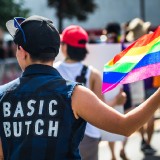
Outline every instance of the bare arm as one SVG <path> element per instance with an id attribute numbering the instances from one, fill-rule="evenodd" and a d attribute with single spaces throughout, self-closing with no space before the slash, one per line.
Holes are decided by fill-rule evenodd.
<path id="1" fill-rule="evenodd" d="M 128 136 L 130 135 L 141 127 L 154 113 L 160 103 L 159 98 L 160 94 L 160 90 L 158 89 L 156 93 L 153 96 L 143 103 L 138 107 L 129 112 L 125 115 L 122 114 L 116 111 L 109 106 L 107 105 L 98 98 L 93 92 L 86 88 L 82 86 L 76 86 L 72 98 L 72 108 L 74 112 L 76 114 L 97 127 L 107 131 Z"/>
<path id="2" fill-rule="evenodd" d="M 90 85 L 90 89 L 97 95 L 97 97 L 103 101 L 104 101 L 104 97 L 101 91 L 102 81 L 102 79 L 100 73 L 97 69 L 93 68 L 91 69 L 91 73 L 89 81 Z"/>

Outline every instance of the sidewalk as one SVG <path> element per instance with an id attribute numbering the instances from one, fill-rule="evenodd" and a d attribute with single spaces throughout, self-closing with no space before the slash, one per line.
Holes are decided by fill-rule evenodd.
<path id="1" fill-rule="evenodd" d="M 155 123 L 155 131 L 152 138 L 151 144 L 157 151 L 155 155 L 153 156 L 149 156 L 145 157 L 143 153 L 140 149 L 141 138 L 139 133 L 137 132 L 136 132 L 128 138 L 128 141 L 126 147 L 126 154 L 129 159 L 130 160 L 160 160 L 160 120 L 156 120 Z M 107 142 L 100 142 L 99 147 L 99 160 L 111 160 L 111 155 Z M 115 155 L 116 153 L 117 160 L 122 160 L 119 155 L 121 147 L 121 142 L 116 142 L 115 151 Z"/>

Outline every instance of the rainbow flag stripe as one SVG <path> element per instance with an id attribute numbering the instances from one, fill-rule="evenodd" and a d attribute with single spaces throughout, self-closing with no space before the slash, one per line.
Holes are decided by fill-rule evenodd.
<path id="1" fill-rule="evenodd" d="M 124 50 L 118 54 L 104 66 L 103 78 L 102 93 L 104 93 L 112 89 L 118 85 L 121 84 L 131 83 L 137 81 L 142 80 L 146 78 L 158 75 L 160 75 L 160 25 L 156 30 L 155 32 L 148 34 L 145 35 L 141 37 Z"/>

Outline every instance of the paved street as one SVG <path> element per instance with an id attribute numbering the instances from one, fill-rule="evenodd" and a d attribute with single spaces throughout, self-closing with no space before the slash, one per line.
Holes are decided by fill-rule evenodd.
<path id="1" fill-rule="evenodd" d="M 130 136 L 127 143 L 126 148 L 126 153 L 129 159 L 130 160 L 160 160 L 160 120 L 156 120 L 155 123 L 155 131 L 153 135 L 152 142 L 151 140 L 151 145 L 157 150 L 156 154 L 153 156 L 149 156 L 145 157 L 143 153 L 140 149 L 141 138 L 139 133 L 137 132 Z M 111 160 L 111 154 L 109 149 L 108 146 L 107 142 L 101 142 L 99 146 L 99 160 Z M 116 146 L 115 149 L 117 160 L 121 160 L 119 154 L 121 147 L 121 142 L 116 142 Z"/>

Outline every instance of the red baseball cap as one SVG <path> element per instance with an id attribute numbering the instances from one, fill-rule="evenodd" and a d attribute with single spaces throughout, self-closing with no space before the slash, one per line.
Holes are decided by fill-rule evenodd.
<path id="1" fill-rule="evenodd" d="M 75 47 L 84 48 L 86 47 L 86 43 L 88 42 L 88 35 L 86 31 L 81 27 L 76 25 L 72 25 L 64 29 L 61 35 L 61 42 L 63 42 L 71 46 Z"/>

